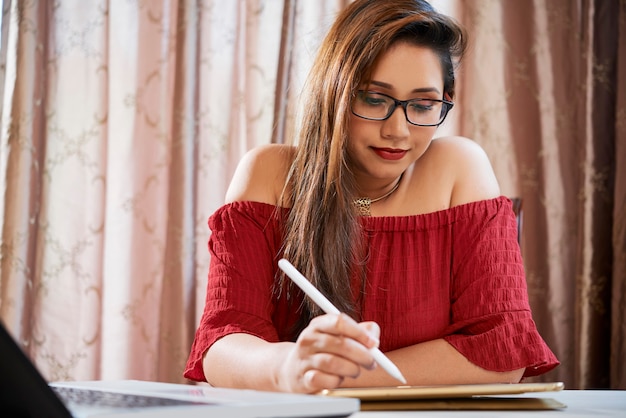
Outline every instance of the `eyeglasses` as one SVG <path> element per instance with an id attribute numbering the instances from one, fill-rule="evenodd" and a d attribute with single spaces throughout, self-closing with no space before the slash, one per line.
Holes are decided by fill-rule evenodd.
<path id="1" fill-rule="evenodd" d="M 381 121 L 389 118 L 399 105 L 403 108 L 407 121 L 411 124 L 419 126 L 438 126 L 443 122 L 448 112 L 453 106 L 453 102 L 445 100 L 431 99 L 414 99 L 402 101 L 381 93 L 377 93 L 363 90 L 359 90 L 351 105 L 351 110 L 353 114 L 364 119 Z"/>

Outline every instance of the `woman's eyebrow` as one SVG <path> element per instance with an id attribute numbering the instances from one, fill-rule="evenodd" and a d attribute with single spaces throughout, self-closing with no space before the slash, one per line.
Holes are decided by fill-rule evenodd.
<path id="1" fill-rule="evenodd" d="M 433 92 L 439 94 L 440 94 L 440 91 L 435 87 L 422 87 L 420 88 L 416 88 L 411 91 L 411 93 L 428 93 Z M 393 87 L 392 85 L 381 81 L 372 80 L 371 82 L 370 80 L 370 85 L 376 85 L 376 86 L 391 90 Z"/>

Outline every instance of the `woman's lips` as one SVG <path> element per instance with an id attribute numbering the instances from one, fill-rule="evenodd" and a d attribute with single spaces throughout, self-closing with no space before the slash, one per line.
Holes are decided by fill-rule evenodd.
<path id="1" fill-rule="evenodd" d="M 398 160 L 404 157 L 407 152 L 408 151 L 400 149 L 382 148 L 378 148 L 372 147 L 373 151 L 379 156 L 384 159 L 389 160 Z"/>

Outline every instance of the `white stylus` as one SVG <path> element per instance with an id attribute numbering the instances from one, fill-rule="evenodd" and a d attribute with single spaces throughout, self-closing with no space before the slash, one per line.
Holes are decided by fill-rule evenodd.
<path id="1" fill-rule="evenodd" d="M 304 293 L 310 297 L 322 310 L 328 314 L 340 314 L 339 310 L 317 289 L 286 259 L 282 259 L 278 261 L 278 265 L 296 285 L 298 285 Z M 377 363 L 390 375 L 404 384 L 407 384 L 406 380 L 400 371 L 391 360 L 387 357 L 376 347 L 369 349 Z"/>

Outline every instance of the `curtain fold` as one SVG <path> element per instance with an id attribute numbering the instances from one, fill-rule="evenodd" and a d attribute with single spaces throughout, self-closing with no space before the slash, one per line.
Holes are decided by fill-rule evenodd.
<path id="1" fill-rule="evenodd" d="M 289 97 L 287 92 L 290 82 L 291 68 L 293 56 L 294 40 L 294 29 L 296 13 L 296 0 L 284 0 L 281 30 L 280 49 L 278 56 L 278 64 L 275 93 L 274 96 L 274 111 L 272 135 L 271 143 L 285 143 L 285 132 L 287 121 L 287 110 L 289 103 Z"/>
<path id="2" fill-rule="evenodd" d="M 472 49 L 462 69 L 459 130 L 483 145 L 491 159 L 505 194 L 522 197 L 524 204 L 523 248 L 531 305 L 539 330 L 562 362 L 562 366 L 536 380 L 563 380 L 569 388 L 626 387 L 624 357 L 624 285 L 626 274 L 623 266 L 624 242 L 624 174 L 616 160 L 624 140 L 623 120 L 624 104 L 618 100 L 619 88 L 626 78 L 623 58 L 624 3 L 600 1 L 536 0 L 528 2 L 493 1 L 464 3 L 460 19 L 469 27 Z"/>
<path id="3" fill-rule="evenodd" d="M 626 3 L 622 0 L 616 14 L 618 22 L 617 37 L 616 36 L 617 48 L 616 76 L 611 86 L 616 95 L 614 115 L 615 137 L 614 163 L 615 171 L 612 244 L 613 248 L 613 259 L 611 287 L 611 349 L 610 353 L 611 375 L 610 387 L 626 389 L 626 367 L 623 362 L 626 357 Z"/>
<path id="4" fill-rule="evenodd" d="M 597 1 L 588 2 L 583 12 L 585 23 L 582 56 L 587 57 L 585 71 L 587 89 L 583 90 L 587 96 L 581 116 L 586 116 L 581 126 L 586 146 L 582 147 L 579 157 L 581 162 L 579 203 L 581 242 L 577 247 L 577 283 L 580 287 L 577 296 L 576 305 L 580 311 L 577 326 L 575 330 L 578 364 L 575 383 L 581 387 L 606 387 L 610 384 L 611 310 L 611 284 L 613 279 L 619 281 L 619 272 L 612 273 L 614 251 L 611 244 L 612 231 L 615 225 L 611 222 L 615 197 L 616 93 L 614 89 L 617 79 L 617 51 L 619 4 L 615 2 Z M 614 370 L 618 371 L 620 366 L 616 361 Z"/>

